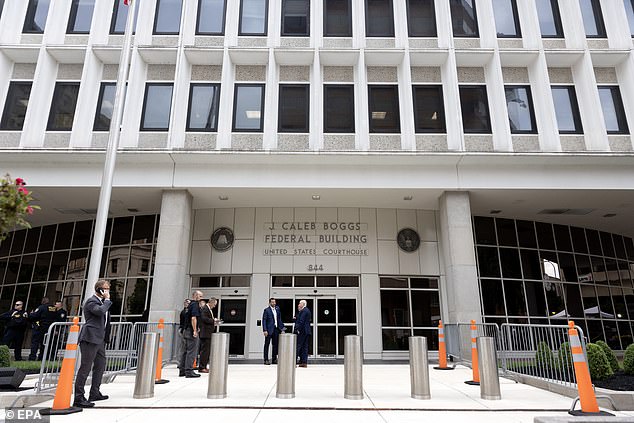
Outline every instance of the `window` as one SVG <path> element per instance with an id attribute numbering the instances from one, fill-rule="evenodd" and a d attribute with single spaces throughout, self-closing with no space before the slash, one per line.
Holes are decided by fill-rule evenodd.
<path id="1" fill-rule="evenodd" d="M 479 37 L 475 1 L 476 0 L 450 0 L 450 5 L 452 21 L 453 35 L 456 37 Z"/>
<path id="2" fill-rule="evenodd" d="M 408 31 L 409 37 L 437 37 L 437 32 L 435 14 L 434 0 L 408 0 L 407 3 L 408 25 Z"/>
<path id="3" fill-rule="evenodd" d="M 324 37 L 352 37 L 352 23 L 351 0 L 324 0 Z"/>
<path id="4" fill-rule="evenodd" d="M 520 133 L 536 133 L 537 131 L 531 93 L 529 86 L 505 86 L 505 94 L 511 133 L 515 134 Z"/>
<path id="5" fill-rule="evenodd" d="M 624 5 L 626 10 L 626 14 L 628 19 L 631 36 L 634 37 L 634 0 L 624 0 Z"/>
<path id="6" fill-rule="evenodd" d="M 235 88 L 234 103 L 234 110 L 233 131 L 256 132 L 263 132 L 264 101 L 264 92 L 265 86 L 262 84 L 236 84 Z"/>
<path id="7" fill-rule="evenodd" d="M 1 121 L 0 122 L 0 129 L 5 130 L 22 130 L 29 100 L 32 84 L 32 82 L 11 82 L 9 88 L 5 105 Z"/>
<path id="8" fill-rule="evenodd" d="M 187 131 L 216 132 L 217 128 L 218 113 L 220 94 L 220 84 L 191 84 L 190 91 L 190 98 L 187 125 Z"/>
<path id="9" fill-rule="evenodd" d="M 239 33 L 238 35 L 267 35 L 267 30 L 268 0 L 241 0 L 240 12 Z"/>
<path id="10" fill-rule="evenodd" d="M 395 37 L 392 0 L 366 0 L 366 37 Z"/>
<path id="11" fill-rule="evenodd" d="M 95 0 L 73 0 L 71 7 L 67 31 L 67 33 L 86 34 L 90 32 Z"/>
<path id="12" fill-rule="evenodd" d="M 198 0 L 198 10 L 196 34 L 201 35 L 224 35 L 224 30 L 225 18 L 226 0 Z"/>
<path id="13" fill-rule="evenodd" d="M 369 104 L 370 133 L 400 133 L 400 123 L 398 93 L 398 86 L 368 86 L 369 96 L 368 100 Z"/>
<path id="14" fill-rule="evenodd" d="M 569 133 L 574 134 L 579 134 L 583 132 L 575 89 L 571 86 L 553 86 L 551 89 L 558 124 L 559 132 L 563 134 Z"/>
<path id="15" fill-rule="evenodd" d="M 442 86 L 438 85 L 430 85 L 426 86 L 414 86 L 413 90 L 415 129 L 416 133 L 442 133 L 446 132 L 442 90 Z"/>
<path id="16" fill-rule="evenodd" d="M 50 2 L 50 0 L 29 0 L 26 16 L 23 28 L 23 32 L 28 33 L 43 33 L 45 28 Z"/>
<path id="17" fill-rule="evenodd" d="M 301 85 L 280 85 L 279 102 L 279 115 L 278 132 L 309 132 L 309 85 L 303 84 Z"/>
<path id="18" fill-rule="evenodd" d="M 540 25 L 541 36 L 545 38 L 563 38 L 564 34 L 559 9 L 558 0 L 535 0 L 538 14 L 539 25 Z"/>
<path id="19" fill-rule="evenodd" d="M 108 131 L 110 128 L 111 119 L 112 119 L 114 103 L 116 91 L 116 83 L 112 82 L 104 82 L 101 84 L 93 131 Z"/>
<path id="20" fill-rule="evenodd" d="M 0 18 L 2 15 L 4 4 L 4 0 L 0 0 Z"/>
<path id="21" fill-rule="evenodd" d="M 182 7 L 182 0 L 157 0 L 153 33 L 156 35 L 176 35 L 179 33 Z"/>
<path id="22" fill-rule="evenodd" d="M 581 9 L 585 31 L 588 38 L 606 38 L 606 33 L 599 0 L 579 0 L 579 2 Z"/>
<path id="23" fill-rule="evenodd" d="M 521 31 L 518 14 L 516 0 L 493 0 L 493 6 L 494 14 L 497 36 L 501 38 L 521 38 Z"/>
<path id="24" fill-rule="evenodd" d="M 147 83 L 145 93 L 144 104 L 141 121 L 141 131 L 167 131 L 169 127 L 171 108 L 171 104 L 173 85 L 172 83 Z"/>
<path id="25" fill-rule="evenodd" d="M 355 133 L 354 95 L 354 85 L 324 85 L 324 132 L 329 133 Z"/>
<path id="26" fill-rule="evenodd" d="M 464 132 L 467 133 L 491 133 L 491 128 L 486 89 L 486 86 L 462 86 L 459 88 Z"/>
<path id="27" fill-rule="evenodd" d="M 281 36 L 309 36 L 310 4 L 309 0 L 283 0 L 282 5 L 282 13 Z"/>
<path id="28" fill-rule="evenodd" d="M 55 88 L 52 103 L 50 111 L 47 130 L 52 131 L 71 131 L 73 123 L 78 93 L 80 84 L 72 82 L 57 82 Z"/>
<path id="29" fill-rule="evenodd" d="M 602 108 L 605 122 L 608 134 L 628 134 L 629 132 L 625 113 L 619 88 L 618 86 L 600 86 L 598 89 Z"/>
<path id="30" fill-rule="evenodd" d="M 113 15 L 111 23 L 110 34 L 124 34 L 128 15 L 129 7 L 123 3 L 125 0 L 115 0 L 115 6 L 113 11 Z M 139 7 L 138 3 L 135 7 L 135 15 L 133 32 L 135 31 L 140 7 Z"/>

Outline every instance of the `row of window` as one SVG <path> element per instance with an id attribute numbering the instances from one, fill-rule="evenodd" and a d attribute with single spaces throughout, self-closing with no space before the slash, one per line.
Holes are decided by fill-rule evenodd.
<path id="1" fill-rule="evenodd" d="M 279 84 L 278 132 L 309 133 L 310 84 Z M 186 131 L 217 132 L 220 97 L 220 83 L 191 83 Z M 371 133 L 400 133 L 399 93 L 397 85 L 368 85 L 369 129 Z M 354 85 L 328 85 L 324 86 L 324 133 L 355 133 Z M 265 84 L 235 84 L 232 131 L 243 132 L 263 132 Z M 446 133 L 442 85 L 414 85 L 413 91 L 415 132 L 420 133 Z M 146 83 L 140 131 L 168 131 L 170 121 L 173 83 Z M 459 90 L 464 133 L 492 133 L 486 87 L 482 85 L 460 85 Z M 505 85 L 505 95 L 511 132 L 515 134 L 537 133 L 537 128 L 530 86 Z M 80 83 L 72 82 L 57 82 L 46 128 L 51 131 L 68 131 L 72 129 Z M 552 94 L 559 130 L 561 134 L 581 134 L 583 130 L 574 86 L 551 86 Z M 22 130 L 33 82 L 14 82 L 10 84 L 6 103 L 0 124 L 1 130 Z M 598 91 L 608 134 L 628 134 L 629 130 L 620 91 L 618 86 L 599 86 Z M 103 82 L 101 87 L 93 129 L 97 131 L 109 131 L 115 94 L 115 82 Z"/>
<path id="2" fill-rule="evenodd" d="M 393 0 L 365 0 L 365 36 L 370 37 L 394 37 L 395 28 L 393 8 Z M 326 37 L 352 37 L 352 9 L 351 0 L 323 0 L 324 18 L 323 32 Z M 310 36 L 310 0 L 282 0 L 281 11 L 281 36 Z M 406 0 L 409 37 L 435 37 L 437 33 L 434 0 Z M 262 36 L 267 34 L 269 0 L 240 0 L 239 35 Z M 223 35 L 225 27 L 226 0 L 198 0 L 196 35 Z M 475 0 L 449 0 L 451 13 L 453 35 L 457 37 L 479 37 Z M 517 0 L 492 0 L 497 34 L 501 37 L 521 37 L 521 27 L 517 9 Z M 178 34 L 180 30 L 182 0 L 157 0 L 153 34 Z M 564 37 L 558 0 L 535 0 L 542 37 Z M 586 36 L 592 38 L 606 38 L 606 30 L 599 0 L 579 0 Z M 67 33 L 82 34 L 90 31 L 95 0 L 73 0 L 67 26 Z M 43 33 L 51 0 L 30 0 L 23 29 L 27 33 Z M 116 34 L 124 32 L 128 9 L 121 0 L 115 0 L 110 32 Z M 634 32 L 634 0 L 623 0 L 633 36 Z"/>

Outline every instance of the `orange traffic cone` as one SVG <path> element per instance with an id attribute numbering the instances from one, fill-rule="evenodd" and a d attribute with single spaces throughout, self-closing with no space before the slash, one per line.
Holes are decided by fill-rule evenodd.
<path id="1" fill-rule="evenodd" d="M 576 416 L 600 416 L 598 415 L 610 416 L 614 415 L 603 411 L 600 411 L 593 388 L 588 368 L 580 339 L 577 330 L 573 321 L 568 321 L 569 328 L 568 332 L 569 336 L 569 340 L 577 383 L 579 398 L 581 405 L 581 410 L 570 410 L 569 414 Z M 576 402 L 573 403 L 573 409 Z"/>
<path id="2" fill-rule="evenodd" d="M 78 346 L 79 328 L 79 317 L 74 317 L 67 341 L 66 348 L 59 377 L 52 408 L 48 408 L 40 410 L 40 414 L 49 415 L 64 415 L 83 411 L 83 409 L 78 407 L 72 407 L 71 403 L 75 366 Z"/>
<path id="3" fill-rule="evenodd" d="M 155 384 L 164 384 L 170 381 L 162 378 L 162 358 L 163 354 L 164 334 L 164 318 L 160 318 L 158 323 L 159 339 L 159 346 L 156 367 L 156 371 Z"/>
<path id="4" fill-rule="evenodd" d="M 478 360 L 478 356 L 476 340 L 477 336 L 477 329 L 475 320 L 471 320 L 471 340 L 472 362 L 472 381 L 465 381 L 466 384 L 473 385 L 480 385 L 479 373 Z"/>
<path id="5" fill-rule="evenodd" d="M 439 370 L 454 370 L 455 367 L 447 367 L 447 357 L 445 339 L 444 331 L 444 327 L 442 321 L 439 321 L 438 330 L 438 334 L 439 348 L 438 352 L 439 362 L 439 366 L 433 368 Z"/>

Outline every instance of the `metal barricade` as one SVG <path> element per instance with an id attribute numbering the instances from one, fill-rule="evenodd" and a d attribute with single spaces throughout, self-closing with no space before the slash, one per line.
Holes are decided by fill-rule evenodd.
<path id="1" fill-rule="evenodd" d="M 455 363 L 471 364 L 471 323 L 460 323 L 448 323 L 444 325 L 445 333 L 445 338 L 447 354 Z M 495 323 L 476 323 L 477 333 L 477 337 L 494 337 L 496 347 L 499 351 L 502 345 L 500 329 Z"/>

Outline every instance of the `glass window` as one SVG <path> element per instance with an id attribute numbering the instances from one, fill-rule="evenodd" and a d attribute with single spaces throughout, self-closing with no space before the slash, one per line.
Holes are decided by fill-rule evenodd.
<path id="1" fill-rule="evenodd" d="M 303 84 L 301 85 L 280 85 L 279 102 L 278 132 L 309 132 L 309 85 Z"/>
<path id="2" fill-rule="evenodd" d="M 450 5 L 452 22 L 453 34 L 456 37 L 479 37 L 476 11 L 475 0 L 450 0 Z"/>
<path id="3" fill-rule="evenodd" d="M 324 85 L 324 132 L 329 133 L 355 133 L 354 95 L 354 85 Z"/>
<path id="4" fill-rule="evenodd" d="M 7 130 L 22 130 L 30 96 L 32 86 L 32 82 L 11 82 L 9 88 L 3 113 L 0 123 L 0 129 Z"/>
<path id="5" fill-rule="evenodd" d="M 498 245 L 502 246 L 506 246 L 517 247 L 517 241 L 515 226 L 515 221 L 511 219 L 495 218 L 496 223 L 498 238 Z"/>
<path id="6" fill-rule="evenodd" d="M 409 326 L 409 306 L 408 291 L 406 290 L 401 291 L 381 290 L 381 307 L 382 325 L 385 326 L 397 327 L 402 326 Z"/>
<path id="7" fill-rule="evenodd" d="M 68 34 L 73 33 L 86 34 L 90 32 L 91 25 L 94 7 L 95 5 L 95 0 L 73 0 L 71 6 L 67 31 Z"/>
<path id="8" fill-rule="evenodd" d="M 505 91 L 508 114 L 511 131 L 513 133 L 536 133 L 537 131 L 531 93 L 529 86 L 506 86 Z"/>
<path id="9" fill-rule="evenodd" d="M 224 35 L 225 14 L 226 0 L 198 0 L 198 10 L 196 34 L 203 35 Z"/>
<path id="10" fill-rule="evenodd" d="M 153 33 L 161 35 L 173 35 L 179 33 L 182 7 L 182 0 L 157 0 Z"/>
<path id="11" fill-rule="evenodd" d="M 114 102 L 116 91 L 116 83 L 112 82 L 103 82 L 100 87 L 100 91 L 94 123 L 94 131 L 109 131 L 113 112 Z"/>
<path id="12" fill-rule="evenodd" d="M 394 37 L 394 21 L 392 0 L 365 0 L 366 10 L 366 37 Z"/>
<path id="13" fill-rule="evenodd" d="M 463 125 L 465 133 L 491 133 L 491 127 L 488 107 L 488 103 L 486 90 L 486 86 L 462 86 L 459 88 L 462 113 Z"/>
<path id="14" fill-rule="evenodd" d="M 23 32 L 28 33 L 43 33 L 46 25 L 47 17 L 50 4 L 50 0 L 29 0 L 27 11 L 23 28 Z"/>
<path id="15" fill-rule="evenodd" d="M 413 91 L 415 126 L 415 132 L 420 133 L 432 132 L 435 133 L 445 133 L 446 131 L 442 90 L 442 86 L 438 85 L 430 85 L 428 86 L 414 86 Z"/>
<path id="16" fill-rule="evenodd" d="M 370 133 L 400 133 L 400 121 L 398 97 L 398 86 L 368 86 L 369 96 Z"/>
<path id="17" fill-rule="evenodd" d="M 4 4 L 4 0 L 0 0 L 0 18 L 2 15 Z"/>
<path id="18" fill-rule="evenodd" d="M 281 35 L 284 36 L 307 36 L 311 33 L 309 32 L 310 10 L 310 4 L 309 0 L 283 0 L 282 5 L 282 12 Z"/>
<path id="19" fill-rule="evenodd" d="M 217 125 L 219 104 L 220 92 L 220 84 L 191 84 L 190 89 L 190 98 L 187 125 L 187 131 L 213 132 L 217 131 Z"/>
<path id="20" fill-rule="evenodd" d="M 352 21 L 351 0 L 324 0 L 324 37 L 352 37 Z"/>
<path id="21" fill-rule="evenodd" d="M 408 25 L 408 31 L 409 37 L 436 37 L 437 35 L 434 0 L 408 0 L 407 3 Z"/>
<path id="22" fill-rule="evenodd" d="M 496 238 L 495 225 L 494 219 L 489 217 L 483 217 L 478 216 L 474 217 L 475 239 L 476 244 L 493 245 L 497 244 Z"/>
<path id="23" fill-rule="evenodd" d="M 239 35 L 267 35 L 267 29 L 268 0 L 241 0 L 239 31 Z"/>
<path id="24" fill-rule="evenodd" d="M 488 279 L 482 279 L 480 282 L 481 287 L 483 311 L 485 315 L 506 315 L 504 304 L 504 295 L 502 285 L 500 280 Z"/>
<path id="25" fill-rule="evenodd" d="M 47 131 L 71 131 L 73 123 L 78 93 L 80 84 L 71 82 L 57 82 L 55 88 L 49 116 Z"/>
<path id="26" fill-rule="evenodd" d="M 516 0 L 493 0 L 493 6 L 494 14 L 497 36 L 501 38 L 505 37 L 512 38 L 521 38 L 521 30 L 518 16 Z"/>
<path id="27" fill-rule="evenodd" d="M 478 268 L 480 277 L 500 277 L 500 267 L 497 248 L 493 247 L 477 247 L 477 254 Z"/>
<path id="28" fill-rule="evenodd" d="M 535 0 L 537 9 L 541 35 L 546 38 L 562 38 L 564 34 L 559 10 L 558 0 Z"/>
<path id="29" fill-rule="evenodd" d="M 553 86 L 551 88 L 554 104 L 559 130 L 560 133 L 583 133 L 583 130 L 575 90 L 573 86 Z"/>
<path id="30" fill-rule="evenodd" d="M 579 0 L 586 36 L 590 38 L 605 38 L 606 34 L 599 0 Z"/>
<path id="31" fill-rule="evenodd" d="M 524 294 L 523 283 L 520 281 L 512 281 L 506 280 L 503 282 L 507 311 L 509 316 L 527 316 L 526 303 Z"/>
<path id="32" fill-rule="evenodd" d="M 115 5 L 112 18 L 110 30 L 110 34 L 122 34 L 125 32 L 125 28 L 128 16 L 129 6 L 125 5 L 124 2 L 126 0 L 115 0 Z M 138 3 L 135 7 L 135 18 L 134 22 L 133 33 L 135 30 L 138 17 L 139 10 L 140 8 Z"/>
<path id="33" fill-rule="evenodd" d="M 264 84 L 236 84 L 235 88 L 234 103 L 234 110 L 233 131 L 240 131 L 263 132 L 264 99 Z"/>
<path id="34" fill-rule="evenodd" d="M 146 86 L 144 104 L 141 122 L 141 131 L 167 131 L 169 128 L 171 108 L 171 103 L 173 87 L 173 83 L 147 83 Z"/>
<path id="35" fill-rule="evenodd" d="M 598 90 L 604 117 L 606 127 L 608 134 L 628 134 L 629 132 L 626 116 L 619 88 L 618 86 L 599 86 Z"/>
<path id="36" fill-rule="evenodd" d="M 634 37 L 634 0 L 624 0 L 624 5 L 626 10 L 626 14 L 628 19 L 631 36 Z"/>

